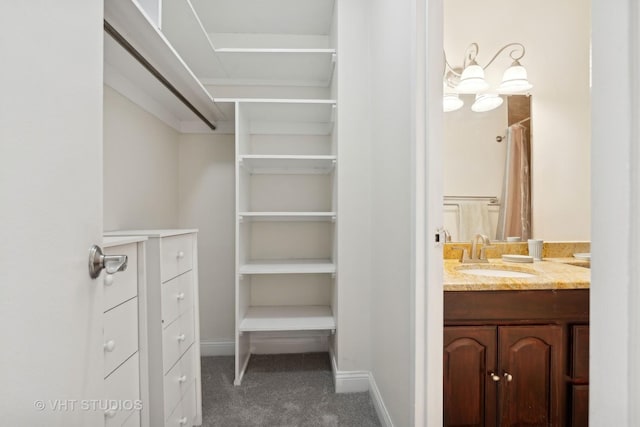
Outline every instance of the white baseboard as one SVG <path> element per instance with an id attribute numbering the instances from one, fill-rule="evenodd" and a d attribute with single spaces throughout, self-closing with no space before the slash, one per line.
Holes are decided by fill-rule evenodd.
<path id="1" fill-rule="evenodd" d="M 371 397 L 379 419 L 381 423 L 385 427 L 393 427 L 393 423 L 386 407 L 383 400 L 374 378 L 373 374 L 369 373 L 369 392 Z"/>
<path id="2" fill-rule="evenodd" d="M 335 393 L 344 393 L 365 392 L 369 390 L 369 371 L 334 371 L 334 375 Z"/>
<path id="3" fill-rule="evenodd" d="M 252 333 L 250 338 L 251 342 L 250 346 L 252 354 L 274 354 L 297 353 L 324 352 L 328 352 L 328 344 L 327 333 L 312 333 L 306 331 L 302 333 L 296 332 L 288 332 Z"/>
<path id="4" fill-rule="evenodd" d="M 235 345 L 234 341 L 200 341 L 200 349 L 201 357 L 212 356 L 233 356 L 235 353 Z"/>

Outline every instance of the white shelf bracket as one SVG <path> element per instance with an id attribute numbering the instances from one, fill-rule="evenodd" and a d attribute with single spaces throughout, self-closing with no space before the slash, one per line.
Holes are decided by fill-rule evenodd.
<path id="1" fill-rule="evenodd" d="M 331 329 L 330 331 L 331 335 L 335 335 L 336 331 L 336 329 Z"/>
<path id="2" fill-rule="evenodd" d="M 336 275 L 336 273 L 334 272 L 332 273 L 331 274 L 331 278 L 334 279 L 335 279 Z"/>
<path id="3" fill-rule="evenodd" d="M 331 217 L 331 222 L 334 223 L 336 222 L 337 218 L 335 215 Z"/>
<path id="4" fill-rule="evenodd" d="M 244 217 L 241 215 L 239 215 L 238 219 L 241 224 L 244 220 Z"/>
<path id="5" fill-rule="evenodd" d="M 337 53 L 332 53 L 331 57 L 331 61 L 334 66 L 337 60 Z"/>
<path id="6" fill-rule="evenodd" d="M 330 122 L 333 123 L 335 122 L 336 112 L 337 105 L 336 104 L 332 104 L 332 106 Z"/>
<path id="7" fill-rule="evenodd" d="M 242 274 L 240 274 L 238 275 L 239 281 L 242 281 L 244 277 L 244 275 Z"/>

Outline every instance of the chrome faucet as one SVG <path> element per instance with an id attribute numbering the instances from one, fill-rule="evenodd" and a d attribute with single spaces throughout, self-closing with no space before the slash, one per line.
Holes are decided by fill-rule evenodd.
<path id="1" fill-rule="evenodd" d="M 471 259 L 476 262 L 486 263 L 488 261 L 486 257 L 486 249 L 491 243 L 488 236 L 481 234 L 476 234 L 471 242 Z M 477 247 L 479 240 L 482 245 L 482 248 Z"/>
<path id="2" fill-rule="evenodd" d="M 470 256 L 466 247 L 454 247 L 454 249 L 462 250 L 462 254 L 460 260 L 461 263 L 487 263 L 489 262 L 486 256 L 486 250 L 493 247 L 488 236 L 481 234 L 476 234 L 471 241 L 471 247 Z M 482 243 L 482 247 L 478 247 L 478 243 Z"/>

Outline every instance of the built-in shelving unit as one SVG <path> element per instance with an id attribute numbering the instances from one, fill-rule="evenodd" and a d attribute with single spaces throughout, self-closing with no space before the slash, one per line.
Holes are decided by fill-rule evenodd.
<path id="1" fill-rule="evenodd" d="M 337 139 L 333 135 L 336 101 L 325 99 L 234 99 L 220 99 L 220 104 L 226 109 L 231 102 L 235 103 L 237 213 L 236 348 L 236 384 L 240 384 L 251 353 L 251 333 L 301 331 L 325 332 L 329 336 L 336 330 L 335 309 L 335 281 L 337 270 L 334 254 L 337 213 L 336 199 Z"/>
<path id="2" fill-rule="evenodd" d="M 183 52 L 185 60 L 203 83 L 211 85 L 258 85 L 313 86 L 327 87 L 331 82 L 335 66 L 336 54 L 331 37 L 334 0 L 315 0 L 311 2 L 299 2 L 288 0 L 248 0 L 235 2 L 188 0 L 172 0 L 163 2 L 162 15 L 162 30 L 178 51 Z"/>
<path id="3" fill-rule="evenodd" d="M 265 340 L 263 332 L 294 333 L 312 332 L 306 337 L 322 338 L 330 349 L 336 327 L 337 283 L 338 268 L 335 257 L 339 214 L 337 207 L 337 137 L 334 132 L 337 103 L 331 94 L 337 93 L 333 78 L 337 65 L 334 0 L 163 0 L 159 29 L 201 83 L 213 90 L 225 86 L 224 94 L 249 93 L 248 87 L 268 87 L 269 98 L 240 98 L 218 97 L 213 99 L 227 131 L 234 130 L 236 151 L 236 270 L 235 291 L 236 309 L 235 384 L 240 385 L 254 345 L 251 334 Z M 285 91 L 288 95 L 279 98 L 272 95 Z M 303 95 L 315 93 L 313 100 Z"/>

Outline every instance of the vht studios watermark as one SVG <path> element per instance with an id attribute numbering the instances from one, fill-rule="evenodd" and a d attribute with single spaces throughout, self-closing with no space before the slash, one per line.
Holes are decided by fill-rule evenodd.
<path id="1" fill-rule="evenodd" d="M 100 399 L 85 399 L 81 400 L 75 399 L 51 399 L 49 400 L 34 400 L 33 405 L 37 410 L 42 411 L 49 410 L 55 412 L 91 411 L 121 411 L 142 410 L 142 400 L 122 400 Z"/>

